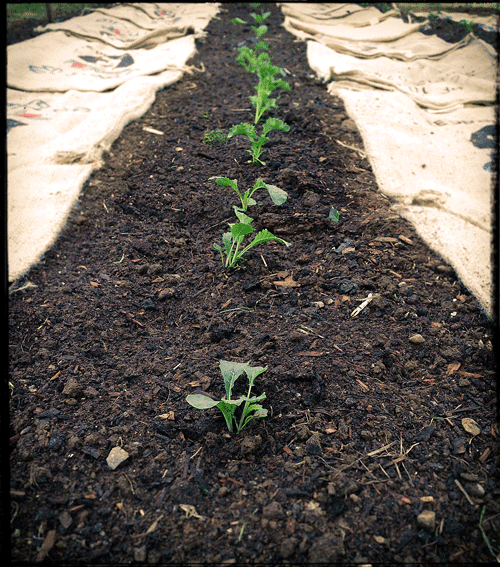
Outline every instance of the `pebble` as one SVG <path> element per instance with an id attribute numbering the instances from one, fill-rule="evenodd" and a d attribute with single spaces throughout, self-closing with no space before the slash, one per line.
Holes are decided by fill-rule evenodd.
<path id="1" fill-rule="evenodd" d="M 123 462 L 129 458 L 129 454 L 124 450 L 120 447 L 114 447 L 110 452 L 106 460 L 109 467 L 114 470 Z"/>
<path id="2" fill-rule="evenodd" d="M 477 483 L 474 484 L 470 486 L 470 491 L 473 496 L 481 498 L 486 495 L 485 494 L 485 490 L 481 484 Z"/>
<path id="3" fill-rule="evenodd" d="M 418 334 L 415 334 L 409 338 L 409 341 L 413 344 L 422 344 L 426 341 L 425 340 L 422 335 Z"/>
<path id="4" fill-rule="evenodd" d="M 417 524 L 421 527 L 429 531 L 433 531 L 435 527 L 436 515 L 434 511 L 425 510 L 417 516 Z"/>
<path id="5" fill-rule="evenodd" d="M 74 378 L 70 378 L 66 383 L 63 390 L 62 394 L 71 398 L 78 398 L 83 394 L 83 390 L 79 383 Z"/>

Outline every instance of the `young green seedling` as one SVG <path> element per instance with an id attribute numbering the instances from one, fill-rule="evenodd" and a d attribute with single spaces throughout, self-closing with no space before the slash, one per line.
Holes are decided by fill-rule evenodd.
<path id="1" fill-rule="evenodd" d="M 468 32 L 472 32 L 474 23 L 472 20 L 469 22 L 468 23 L 465 19 L 460 21 L 460 24 L 462 24 Z"/>
<path id="2" fill-rule="evenodd" d="M 246 247 L 242 248 L 245 237 L 249 234 L 253 233 L 254 229 L 251 225 L 253 219 L 249 217 L 242 211 L 235 207 L 235 213 L 240 222 L 234 223 L 229 223 L 230 231 L 223 234 L 222 240 L 224 247 L 223 249 L 219 244 L 214 243 L 214 248 L 219 252 L 224 268 L 234 268 L 238 267 L 239 262 L 245 260 L 243 257 L 248 251 L 256 246 L 268 242 L 275 241 L 290 247 L 289 243 L 275 236 L 268 230 L 264 229 L 257 233 L 252 241 Z"/>
<path id="3" fill-rule="evenodd" d="M 267 416 L 267 411 L 258 403 L 266 398 L 265 392 L 258 396 L 251 396 L 251 391 L 256 377 L 266 371 L 268 367 L 250 367 L 250 361 L 247 363 L 240 363 L 222 360 L 220 362 L 220 369 L 224 380 L 225 390 L 225 397 L 219 400 L 202 393 L 189 395 L 187 396 L 186 401 L 192 406 L 198 409 L 208 409 L 216 407 L 221 411 L 225 419 L 229 431 L 233 432 L 235 426 L 238 435 L 244 427 L 253 420 Z M 249 385 L 247 395 L 243 395 L 236 399 L 231 399 L 232 392 L 235 382 L 244 372 L 247 376 Z M 242 406 L 242 410 L 239 419 L 236 415 L 236 409 Z"/>
<path id="4" fill-rule="evenodd" d="M 260 158 L 263 152 L 263 145 L 270 139 L 265 135 L 274 130 L 289 131 L 290 127 L 281 120 L 276 118 L 271 117 L 266 120 L 263 126 L 262 134 L 259 137 L 253 124 L 243 123 L 238 124 L 231 127 L 228 134 L 228 138 L 238 135 L 243 135 L 247 136 L 251 144 L 251 150 L 245 150 L 249 153 L 252 159 L 247 162 L 252 163 L 258 162 L 265 166 L 265 163 Z"/>
<path id="5" fill-rule="evenodd" d="M 290 91 L 290 85 L 285 81 L 269 74 L 261 77 L 258 84 L 255 88 L 257 90 L 257 94 L 249 97 L 251 102 L 255 109 L 254 124 L 258 124 L 264 112 L 265 112 L 271 108 L 278 108 L 276 102 L 277 99 L 269 96 L 274 90 L 281 88 Z"/>
<path id="6" fill-rule="evenodd" d="M 267 32 L 268 28 L 268 26 L 264 24 L 262 24 L 257 27 L 252 25 L 251 27 L 255 34 L 258 39 Z M 254 16 L 254 14 L 251 15 Z"/>
<path id="7" fill-rule="evenodd" d="M 246 212 L 249 206 L 255 205 L 256 201 L 251 197 L 258 189 L 265 188 L 268 192 L 270 197 L 274 204 L 279 205 L 283 204 L 288 199 L 288 194 L 283 190 L 273 185 L 267 184 L 261 179 L 257 179 L 252 189 L 248 189 L 243 195 L 238 187 L 236 179 L 230 179 L 226 177 L 216 176 L 209 178 L 209 180 L 215 180 L 218 186 L 229 186 L 236 192 L 240 199 L 241 207 L 234 206 L 235 210 L 239 210 Z"/>
<path id="8" fill-rule="evenodd" d="M 253 17 L 257 24 L 261 25 L 270 15 L 272 13 L 268 12 L 264 12 L 262 8 L 260 14 L 255 13 L 251 13 L 252 18 Z"/>
<path id="9" fill-rule="evenodd" d="M 329 219 L 336 223 L 339 221 L 339 214 L 337 210 L 332 206 L 329 212 Z"/>
<path id="10" fill-rule="evenodd" d="M 228 144 L 227 134 L 223 130 L 219 129 L 208 131 L 205 132 L 203 142 L 208 145 L 213 146 L 216 142 L 220 142 L 224 144 Z"/>
<path id="11" fill-rule="evenodd" d="M 268 45 L 263 41 L 258 41 L 252 50 L 248 46 L 243 46 L 238 49 L 239 54 L 236 59 L 237 63 L 245 68 L 249 72 L 254 73 L 266 63 L 270 62 L 270 56 L 266 51 L 257 54 L 257 49 L 268 49 Z"/>

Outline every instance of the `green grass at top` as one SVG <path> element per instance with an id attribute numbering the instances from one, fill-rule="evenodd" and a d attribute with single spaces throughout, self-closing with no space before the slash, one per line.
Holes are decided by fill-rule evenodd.
<path id="1" fill-rule="evenodd" d="M 6 12 L 7 24 L 11 24 L 21 22 L 28 19 L 35 19 L 46 24 L 47 20 L 47 11 L 45 3 L 7 3 L 7 10 Z M 85 8 L 93 9 L 99 6 L 99 4 L 73 3 L 51 3 L 52 14 L 55 21 L 60 21 L 72 17 L 80 15 Z"/>
<path id="2" fill-rule="evenodd" d="M 45 3 L 15 3 L 17 4 L 7 3 L 7 22 L 9 23 L 35 17 L 36 19 L 45 18 L 47 14 Z"/>
<path id="3" fill-rule="evenodd" d="M 403 3 L 397 2 L 397 6 L 406 11 L 419 12 L 432 11 L 434 12 L 439 10 L 444 11 L 451 8 L 455 11 L 462 9 L 467 12 L 470 7 L 481 8 L 486 8 L 493 9 L 498 11 L 500 6 L 499 2 L 485 3 L 454 3 L 450 2 L 434 3 Z"/>

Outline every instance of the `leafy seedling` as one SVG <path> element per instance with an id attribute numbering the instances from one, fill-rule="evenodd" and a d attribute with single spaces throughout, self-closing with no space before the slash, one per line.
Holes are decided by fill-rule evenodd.
<path id="1" fill-rule="evenodd" d="M 224 417 L 229 431 L 233 432 L 235 427 L 238 435 L 244 427 L 253 420 L 267 416 L 267 410 L 262 407 L 259 403 L 266 398 L 265 392 L 258 396 L 251 396 L 251 392 L 255 379 L 260 375 L 267 370 L 268 367 L 250 367 L 250 361 L 247 363 L 242 363 L 220 360 L 220 369 L 224 380 L 225 392 L 225 397 L 219 400 L 202 393 L 189 395 L 186 398 L 186 402 L 198 409 L 208 409 L 216 407 L 221 411 Z M 231 398 L 234 385 L 237 380 L 244 372 L 247 377 L 249 385 L 247 395 L 243 395 L 236 399 Z M 236 410 L 241 407 L 241 414 L 238 419 Z"/>
<path id="2" fill-rule="evenodd" d="M 330 208 L 329 215 L 328 214 L 329 219 L 336 223 L 339 221 L 339 212 L 333 207 Z"/>
<path id="3" fill-rule="evenodd" d="M 243 195 L 238 187 L 236 179 L 230 179 L 226 177 L 215 176 L 208 179 L 211 180 L 215 180 L 218 186 L 229 186 L 236 192 L 240 199 L 241 207 L 233 207 L 246 213 L 248 206 L 256 205 L 256 201 L 251 197 L 257 190 L 263 188 L 267 190 L 271 199 L 275 205 L 282 205 L 288 199 L 288 194 L 283 190 L 273 185 L 267 184 L 261 179 L 257 179 L 252 189 L 248 189 Z"/>
<path id="4" fill-rule="evenodd" d="M 262 24 L 258 26 L 254 26 L 252 25 L 251 27 L 255 34 L 258 39 L 267 32 L 268 28 L 268 26 L 264 24 Z"/>
<path id="5" fill-rule="evenodd" d="M 238 135 L 246 135 L 251 144 L 251 150 L 246 150 L 250 155 L 252 159 L 247 162 L 252 163 L 258 162 L 265 166 L 265 163 L 260 158 L 264 150 L 263 149 L 264 143 L 270 139 L 266 135 L 274 130 L 279 130 L 288 132 L 291 128 L 281 120 L 276 118 L 271 117 L 266 120 L 263 126 L 262 134 L 259 136 L 254 125 L 253 124 L 243 123 L 238 124 L 231 127 L 228 134 L 228 138 Z"/>
<path id="6" fill-rule="evenodd" d="M 239 55 L 236 58 L 237 64 L 242 66 L 249 72 L 254 73 L 266 63 L 270 61 L 270 55 L 265 51 L 257 54 L 257 49 L 261 49 L 268 50 L 269 48 L 266 42 L 260 41 L 255 44 L 254 49 L 244 46 L 238 48 Z"/>
<path id="7" fill-rule="evenodd" d="M 230 20 L 230 23 L 235 24 L 247 25 L 247 22 L 238 17 L 237 17 Z"/>
<path id="8" fill-rule="evenodd" d="M 219 129 L 209 131 L 205 132 L 203 142 L 208 145 L 213 146 L 217 141 L 224 144 L 228 144 L 227 134 L 223 130 Z"/>
<path id="9" fill-rule="evenodd" d="M 272 13 L 268 12 L 264 12 L 262 8 L 260 14 L 255 13 L 251 13 L 252 18 L 253 17 L 257 24 L 261 25 L 270 15 Z"/>
<path id="10" fill-rule="evenodd" d="M 275 236 L 269 230 L 264 229 L 257 233 L 252 240 L 247 246 L 243 247 L 243 242 L 246 236 L 253 233 L 254 229 L 251 225 L 253 219 L 249 217 L 243 212 L 235 207 L 235 212 L 240 222 L 234 223 L 229 223 L 230 231 L 223 234 L 222 241 L 224 248 L 214 242 L 214 248 L 219 252 L 224 268 L 236 268 L 241 261 L 245 260 L 244 255 L 251 249 L 257 246 L 268 242 L 275 241 L 290 247 L 289 243 Z"/>
<path id="11" fill-rule="evenodd" d="M 460 25 L 461 23 L 469 33 L 473 31 L 473 27 L 474 23 L 472 20 L 469 22 L 468 23 L 465 19 L 460 21 Z"/>
<path id="12" fill-rule="evenodd" d="M 281 69 L 269 64 L 266 64 L 257 70 L 260 79 L 258 85 L 254 87 L 257 91 L 257 95 L 249 96 L 250 100 L 255 109 L 254 124 L 258 124 L 264 112 L 272 108 L 277 108 L 276 98 L 271 98 L 270 94 L 279 88 L 289 91 L 291 90 L 290 85 L 284 80 L 274 76 L 277 72 L 281 72 Z"/>

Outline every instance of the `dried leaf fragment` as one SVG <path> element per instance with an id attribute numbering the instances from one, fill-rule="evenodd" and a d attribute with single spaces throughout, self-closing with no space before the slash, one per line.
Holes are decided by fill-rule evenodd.
<path id="1" fill-rule="evenodd" d="M 275 285 L 285 287 L 299 287 L 302 285 L 301 284 L 293 280 L 293 273 L 286 277 L 284 281 L 273 281 L 272 283 Z"/>
<path id="2" fill-rule="evenodd" d="M 481 430 L 477 423 L 472 419 L 470 418 L 463 418 L 462 421 L 462 426 L 466 432 L 474 436 L 476 436 L 480 434 Z"/>
<path id="3" fill-rule="evenodd" d="M 194 506 L 186 504 L 180 504 L 179 506 L 185 513 L 186 511 L 186 516 L 187 518 L 192 517 L 194 517 L 201 520 L 204 518 L 198 514 Z"/>

